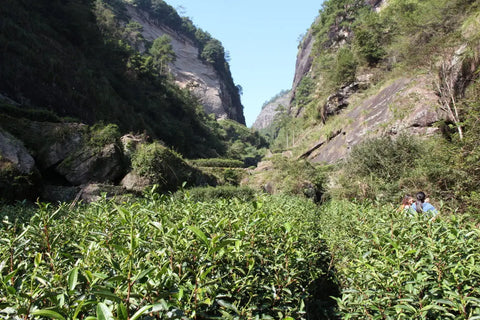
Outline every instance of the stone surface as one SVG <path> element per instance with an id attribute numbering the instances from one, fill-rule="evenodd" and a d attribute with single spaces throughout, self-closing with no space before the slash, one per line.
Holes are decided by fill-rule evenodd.
<path id="1" fill-rule="evenodd" d="M 152 181 L 146 177 L 143 177 L 133 172 L 130 172 L 121 180 L 120 185 L 129 191 L 139 192 L 143 192 L 148 186 L 152 185 Z"/>
<path id="2" fill-rule="evenodd" d="M 170 70 L 173 74 L 178 85 L 183 88 L 188 88 L 199 100 L 204 107 L 206 114 L 214 113 L 217 119 L 231 119 L 243 124 L 245 123 L 243 112 L 243 108 L 240 101 L 229 95 L 226 89 L 226 85 L 211 64 L 206 63 L 199 59 L 199 48 L 194 44 L 192 40 L 177 32 L 150 19 L 145 12 L 139 10 L 132 6 L 127 6 L 129 15 L 132 21 L 136 21 L 143 26 L 143 35 L 146 40 L 152 41 L 163 35 L 168 35 L 171 39 L 171 43 L 176 56 L 174 63 L 170 65 Z"/>
<path id="3" fill-rule="evenodd" d="M 55 170 L 66 178 L 68 182 L 74 185 L 78 185 L 93 182 L 105 182 L 114 183 L 121 179 L 125 173 L 125 168 L 122 150 L 116 144 L 109 144 L 100 149 L 88 147 L 88 146 L 75 153 L 70 157 L 64 160 Z"/>
<path id="4" fill-rule="evenodd" d="M 35 165 L 35 161 L 23 144 L 22 142 L 7 132 L 0 129 L 0 160 L 5 166 L 8 162 L 12 169 L 22 174 L 30 174 L 34 169 Z"/>
<path id="5" fill-rule="evenodd" d="M 21 199 L 36 199 L 34 190 L 38 187 L 39 177 L 38 172 L 33 158 L 23 144 L 23 143 L 9 133 L 0 128 L 0 199 L 10 201 Z"/>
<path id="6" fill-rule="evenodd" d="M 33 141 L 30 141 L 30 144 L 36 144 L 36 159 L 42 169 L 47 169 L 61 162 L 77 150 L 82 147 L 83 143 L 85 125 L 77 123 L 68 123 L 64 124 L 60 123 L 40 122 L 32 122 L 27 126 L 31 136 L 35 137 Z"/>
<path id="7" fill-rule="evenodd" d="M 114 197 L 118 198 L 127 193 L 126 192 L 125 189 L 119 186 L 104 184 L 88 183 L 90 184 L 83 185 L 80 192 L 77 199 L 87 203 L 98 201 L 105 195 L 108 199 Z"/>
<path id="8" fill-rule="evenodd" d="M 285 107 L 287 111 L 290 103 L 291 95 L 289 91 L 287 93 L 279 97 L 273 101 L 264 106 L 252 126 L 253 129 L 261 130 L 267 128 L 272 125 L 275 117 L 278 112 L 277 108 L 281 106 Z"/>
<path id="9" fill-rule="evenodd" d="M 352 147 L 370 137 L 387 134 L 394 135 L 403 132 L 425 136 L 439 131 L 433 124 L 447 116 L 439 107 L 438 100 L 427 78 L 420 76 L 418 78 L 412 79 L 401 78 L 386 86 L 376 94 L 349 109 L 344 111 L 345 125 L 337 131 L 328 139 L 322 138 L 311 147 L 304 155 L 313 162 L 328 163 L 334 163 L 346 157 Z"/>

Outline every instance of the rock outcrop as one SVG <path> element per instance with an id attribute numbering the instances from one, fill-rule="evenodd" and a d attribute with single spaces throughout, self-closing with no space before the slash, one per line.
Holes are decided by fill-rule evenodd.
<path id="1" fill-rule="evenodd" d="M 439 108 L 438 97 L 432 89 L 427 78 L 419 76 L 418 78 L 412 79 L 401 78 L 386 86 L 376 94 L 354 106 L 343 114 L 345 126 L 330 133 L 318 141 L 301 156 L 314 162 L 327 163 L 334 163 L 346 157 L 353 146 L 368 138 L 381 135 L 394 135 L 402 132 L 426 136 L 436 133 L 440 129 L 434 126 L 436 122 L 447 118 L 447 114 Z"/>
<path id="2" fill-rule="evenodd" d="M 191 39 L 150 18 L 147 13 L 132 6 L 127 6 L 130 19 L 139 23 L 143 26 L 142 36 L 148 41 L 152 41 L 161 36 L 166 35 L 170 37 L 172 46 L 176 56 L 175 60 L 170 66 L 170 71 L 174 75 L 176 83 L 183 88 L 188 88 L 199 100 L 207 114 L 215 114 L 216 119 L 231 119 L 243 124 L 245 124 L 243 109 L 239 97 L 232 96 L 227 89 L 227 85 L 224 80 L 215 69 L 212 65 L 205 62 L 200 59 L 199 49 Z"/>
<path id="3" fill-rule="evenodd" d="M 25 147 L 23 143 L 9 133 L 0 128 L 0 198 L 6 200 L 12 200 L 26 198 L 33 199 L 32 195 L 34 190 L 38 183 L 38 172 L 33 158 Z"/>
<path id="4" fill-rule="evenodd" d="M 281 106 L 285 107 L 287 109 L 289 105 L 291 97 L 290 91 L 289 91 L 274 100 L 265 105 L 256 119 L 252 126 L 253 129 L 259 130 L 267 128 L 273 123 L 275 116 L 278 112 L 277 108 Z"/>
<path id="5" fill-rule="evenodd" d="M 83 201 L 88 202 L 98 200 L 103 192 L 110 196 L 131 193 L 138 194 L 156 183 L 159 191 L 173 191 L 186 181 L 189 186 L 200 185 L 215 185 L 216 181 L 211 175 L 205 174 L 196 168 L 189 165 L 166 147 L 161 147 L 172 156 L 155 159 L 157 168 L 165 169 L 156 173 L 160 179 L 154 180 L 136 173 L 129 167 L 133 156 L 142 145 L 148 145 L 145 136 L 129 134 L 120 137 L 110 136 L 101 143 L 94 139 L 103 129 L 93 129 L 85 124 L 41 122 L 2 116 L 0 120 L 0 199 L 9 201 L 27 199 L 34 200 L 38 199 L 56 202 Z"/>

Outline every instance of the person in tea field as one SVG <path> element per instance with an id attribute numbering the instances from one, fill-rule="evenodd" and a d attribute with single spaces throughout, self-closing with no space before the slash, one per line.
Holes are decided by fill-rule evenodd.
<path id="1" fill-rule="evenodd" d="M 399 211 L 408 210 L 409 210 L 411 206 L 415 201 L 412 195 L 408 194 L 407 194 L 403 197 L 402 202 L 402 203 L 400 206 Z"/>
<path id="2" fill-rule="evenodd" d="M 428 199 L 425 194 L 425 193 L 421 191 L 416 194 L 416 200 L 411 206 L 411 211 L 413 211 L 419 213 L 425 212 L 426 213 L 433 214 L 433 216 L 437 216 L 438 212 L 434 206 L 430 204 L 427 200 Z"/>

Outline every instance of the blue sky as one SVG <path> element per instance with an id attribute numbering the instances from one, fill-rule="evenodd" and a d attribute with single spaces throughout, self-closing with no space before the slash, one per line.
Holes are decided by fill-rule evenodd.
<path id="1" fill-rule="evenodd" d="M 229 52 L 230 60 L 229 64 L 234 82 L 243 88 L 242 102 L 247 126 L 251 126 L 260 112 L 263 104 L 282 90 L 291 88 L 294 75 L 298 43 L 300 37 L 305 34 L 317 16 L 322 5 L 322 0 L 275 1 L 271 0 L 210 0 L 206 1 L 194 0 L 164 0 L 170 5 L 177 9 L 180 15 L 189 17 L 197 27 L 209 32 L 212 36 L 222 42 L 225 50 Z"/>

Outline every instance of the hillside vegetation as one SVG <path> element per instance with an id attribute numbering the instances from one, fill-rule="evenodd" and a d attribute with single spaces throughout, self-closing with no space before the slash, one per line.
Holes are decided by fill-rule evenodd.
<path id="1" fill-rule="evenodd" d="M 124 22 L 125 2 L 116 0 L 106 1 L 83 0 L 79 1 L 19 1 L 7 0 L 0 10 L 1 23 L 0 41 L 4 44 L 0 54 L 0 113 L 19 117 L 39 118 L 35 115 L 43 111 L 43 121 L 74 121 L 92 124 L 100 122 L 117 124 L 122 132 L 147 133 L 151 138 L 160 140 L 188 157 L 204 157 L 224 155 L 228 147 L 218 132 L 219 128 L 211 118 L 204 114 L 202 107 L 188 92 L 177 87 L 166 71 L 165 64 L 174 58 L 167 42 L 159 43 L 151 49 L 142 51 L 135 46 L 142 38 L 139 24 Z M 192 38 L 202 50 L 198 53 L 206 63 L 212 64 L 230 85 L 229 90 L 238 96 L 238 91 L 233 83 L 223 47 L 220 42 L 178 15 L 174 9 L 162 1 L 139 1 L 138 6 L 167 25 Z"/>
<path id="2" fill-rule="evenodd" d="M 313 30 L 315 39 L 312 68 L 295 92 L 293 105 L 279 113 L 269 137 L 274 154 L 270 154 L 255 168 L 268 145 L 265 138 L 232 121 L 215 121 L 202 113 L 190 95 L 174 86 L 167 75 L 150 73 L 148 56 L 129 56 L 123 41 L 103 41 L 86 6 L 90 1 L 6 2 L 18 16 L 14 19 L 1 8 L 1 25 L 10 27 L 9 35 L 26 36 L 43 56 L 42 49 L 62 52 L 55 41 L 50 47 L 37 37 L 48 31 L 69 40 L 75 27 L 92 23 L 92 37 L 71 44 L 71 49 L 83 45 L 99 64 L 96 72 L 122 61 L 120 69 L 108 69 L 90 98 L 114 92 L 108 106 L 126 106 L 112 123 L 70 126 L 60 109 L 42 110 L 16 96 L 20 104 L 4 98 L 0 139 L 14 141 L 13 135 L 30 138 L 29 149 L 39 143 L 45 119 L 66 125 L 61 131 L 53 130 L 46 136 L 66 139 L 74 129 L 90 146 L 85 154 L 98 153 L 107 143 L 119 148 L 132 172 L 156 183 L 132 195 L 111 196 L 105 192 L 89 204 L 76 200 L 56 204 L 24 201 L 0 207 L 0 318 L 15 319 L 101 320 L 202 319 L 480 319 L 480 195 L 479 104 L 480 84 L 478 76 L 480 8 L 478 1 L 456 0 L 389 0 L 376 12 L 368 4 L 382 1 L 326 0 Z M 420 75 L 424 81 L 410 82 L 424 86 L 428 78 L 438 107 L 451 115 L 430 126 L 430 134 L 391 131 L 371 136 L 348 149 L 348 157 L 331 164 L 309 162 L 309 154 L 338 136 L 348 121 L 343 113 L 397 80 Z M 120 146 L 122 119 L 135 119 L 145 111 L 153 120 L 144 120 L 145 129 L 156 138 L 163 139 L 155 124 L 167 125 L 172 142 L 130 140 Z M 369 74 L 366 86 L 360 86 L 344 109 L 328 113 L 324 107 L 329 95 Z M 439 215 L 397 208 L 404 194 L 426 190 Z M 419 94 L 388 106 L 400 120 L 411 113 L 409 102 L 423 103 L 427 98 Z M 12 58 L 11 66 L 28 62 L 11 50 L 31 51 L 26 44 L 10 40 L 0 55 Z M 105 19 L 121 7 L 121 1 L 95 2 Z M 46 82 L 39 82 L 39 90 L 56 93 L 53 82 L 56 72 L 52 72 Z M 20 74 L 17 82 L 1 80 L 4 87 L 21 88 L 30 76 Z M 188 155 L 209 159 L 183 159 L 182 141 L 197 145 Z M 73 153 L 52 169 L 71 168 L 79 157 Z M 188 188 L 193 180 L 224 184 L 219 187 Z M 133 1 L 136 5 L 162 9 L 161 1 Z M 0 184 L 19 183 L 23 176 L 0 176 Z M 97 60 L 110 51 L 123 56 L 123 60 Z M 55 66 L 61 72 L 78 70 L 66 61 Z M 146 93 L 122 105 L 131 90 Z M 456 73 L 450 73 L 447 61 L 461 61 Z M 33 119 L 40 121 L 28 131 L 21 129 Z M 29 5 L 43 14 L 27 16 Z M 16 70 L 2 63 L 3 70 L 13 76 Z M 0 157 L 1 170 L 12 164 Z M 85 57 L 85 65 L 76 63 L 79 70 L 90 67 Z M 194 131 L 174 131 L 189 125 Z M 66 96 L 74 91 L 65 85 Z M 155 113 L 161 105 L 165 113 Z M 41 71 L 27 67 L 25 72 Z"/>
<path id="3" fill-rule="evenodd" d="M 480 39 L 477 32 L 480 21 L 480 9 L 478 1 L 464 0 L 440 1 L 393 0 L 385 1 L 326 0 L 312 29 L 315 42 L 311 53 L 312 66 L 297 88 L 290 109 L 278 115 L 273 125 L 275 140 L 272 144 L 274 151 L 290 150 L 296 159 L 307 156 L 318 147 L 326 146 L 339 135 L 350 134 L 343 129 L 351 124 L 355 130 L 368 130 L 358 145 L 346 144 L 356 133 L 352 133 L 344 142 L 324 151 L 349 155 L 336 162 L 325 186 L 325 198 L 368 199 L 391 203 L 399 201 L 403 194 L 425 189 L 438 204 L 442 201 L 461 208 L 477 206 L 479 177 L 477 161 L 480 150 L 471 142 L 478 139 L 479 82 L 478 71 L 480 63 Z M 368 99 L 377 95 L 382 99 L 381 91 L 399 79 L 416 79 L 413 86 L 404 88 L 397 99 L 390 100 L 387 110 L 392 117 L 377 126 L 363 127 L 361 122 L 376 115 L 369 108 Z M 421 131 L 419 122 L 404 119 L 421 118 L 428 112 L 438 114 L 436 121 Z M 402 121 L 415 123 L 410 127 L 402 128 Z M 355 108 L 355 117 L 346 116 Z M 345 88 L 354 88 L 347 96 Z M 377 4 L 376 10 L 372 10 L 372 2 Z"/>

